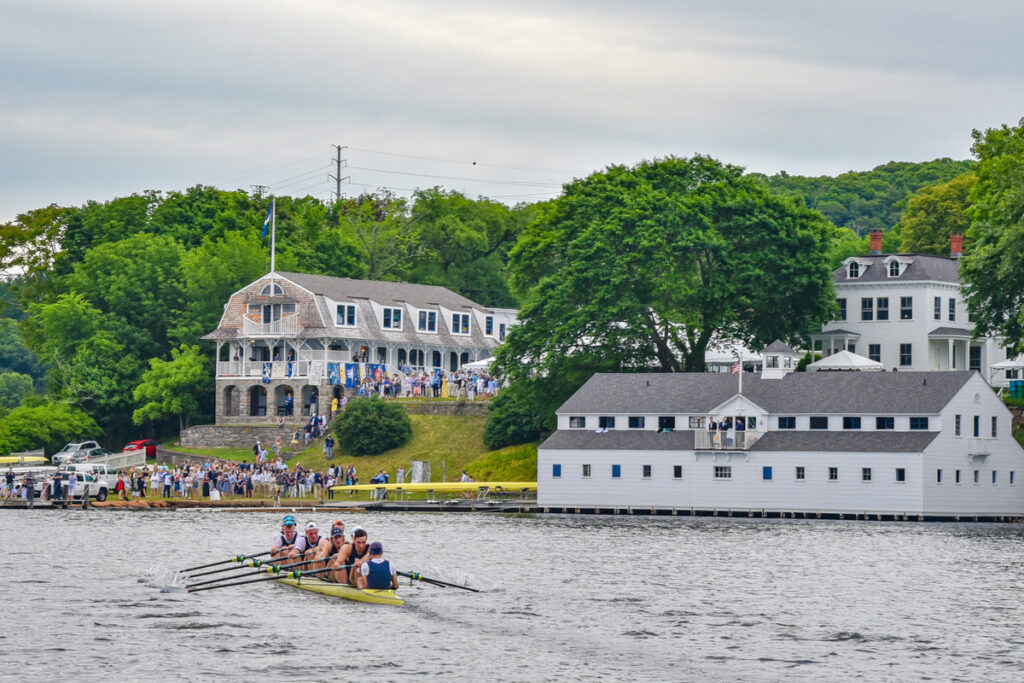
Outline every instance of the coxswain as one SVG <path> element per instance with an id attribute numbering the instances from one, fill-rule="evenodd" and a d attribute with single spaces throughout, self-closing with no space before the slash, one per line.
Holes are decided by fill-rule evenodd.
<path id="1" fill-rule="evenodd" d="M 322 550 L 325 555 L 330 546 L 330 541 L 326 538 L 320 536 L 317 523 L 314 521 L 308 521 L 305 527 L 305 536 L 304 543 L 298 544 L 304 547 L 298 549 L 297 553 L 293 552 L 293 557 L 300 558 L 304 561 L 313 560 Z M 310 570 L 320 568 L 320 565 L 315 564 L 307 567 Z"/>
<path id="2" fill-rule="evenodd" d="M 369 559 L 361 563 L 356 578 L 356 584 L 359 588 L 380 590 L 391 589 L 397 589 L 399 585 L 397 571 L 391 563 L 382 557 L 383 550 L 381 542 L 373 542 L 368 549 Z"/>
<path id="3" fill-rule="evenodd" d="M 291 515 L 287 515 L 284 519 L 281 530 L 276 536 L 271 551 L 271 558 L 274 559 L 284 558 L 294 551 L 295 546 L 301 537 L 297 532 L 295 518 Z"/>
<path id="4" fill-rule="evenodd" d="M 334 580 L 339 583 L 354 585 L 359 569 L 369 558 L 369 550 L 366 531 L 357 526 L 353 531 L 351 543 L 346 544 L 335 557 L 330 566 L 334 569 Z"/>

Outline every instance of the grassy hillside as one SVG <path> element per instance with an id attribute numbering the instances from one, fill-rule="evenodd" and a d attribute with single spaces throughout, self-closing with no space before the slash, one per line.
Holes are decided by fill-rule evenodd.
<path id="1" fill-rule="evenodd" d="M 413 426 L 413 436 L 405 446 L 374 456 L 351 456 L 336 447 L 334 464 L 355 464 L 361 483 L 369 483 L 370 478 L 382 469 L 390 473 L 392 483 L 399 464 L 409 470 L 414 459 L 430 461 L 432 481 L 441 481 L 446 468 L 448 481 L 458 481 L 463 468 L 478 481 L 536 481 L 537 444 L 528 444 L 490 451 L 483 445 L 482 434 L 486 418 L 475 416 L 445 416 L 412 414 L 410 418 Z M 167 445 L 171 450 L 240 461 L 247 460 L 252 461 L 252 451 L 248 448 L 225 448 L 205 449 L 185 448 L 172 443 Z M 330 464 L 323 456 L 320 442 L 315 442 L 295 456 L 289 463 L 324 470 Z"/>

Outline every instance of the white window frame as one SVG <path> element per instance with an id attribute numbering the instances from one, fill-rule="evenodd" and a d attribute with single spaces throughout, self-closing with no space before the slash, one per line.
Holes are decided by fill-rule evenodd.
<path id="1" fill-rule="evenodd" d="M 351 303 L 337 303 L 336 308 L 335 327 L 353 328 L 358 326 L 358 305 Z M 353 322 L 350 325 L 349 323 L 340 321 L 339 317 L 346 322 L 348 318 L 348 309 L 351 309 Z M 341 309 L 346 309 L 343 319 Z"/>
<path id="2" fill-rule="evenodd" d="M 713 480 L 732 480 L 732 468 L 728 465 L 714 465 L 713 474 Z"/>
<path id="3" fill-rule="evenodd" d="M 393 331 L 401 331 L 403 322 L 403 309 L 400 307 L 383 307 L 382 314 L 382 329 Z M 395 316 L 396 311 L 398 314 L 397 327 L 395 324 L 396 321 Z M 390 324 L 388 324 L 387 317 L 390 317 Z"/>
<path id="4" fill-rule="evenodd" d="M 437 311 L 419 310 L 417 317 L 417 331 L 422 333 L 437 334 Z M 433 316 L 433 329 L 431 329 L 431 316 Z M 421 320 L 422 318 L 423 324 L 421 325 Z"/>
<path id="5" fill-rule="evenodd" d="M 454 335 L 467 336 L 471 335 L 470 316 L 468 313 L 452 313 L 451 328 L 451 333 Z"/>

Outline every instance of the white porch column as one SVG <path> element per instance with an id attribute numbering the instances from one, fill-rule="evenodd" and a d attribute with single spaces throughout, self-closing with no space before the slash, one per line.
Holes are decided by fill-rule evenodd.
<path id="1" fill-rule="evenodd" d="M 955 347 L 953 339 L 947 339 L 948 350 L 947 369 L 951 370 L 955 369 Z"/>

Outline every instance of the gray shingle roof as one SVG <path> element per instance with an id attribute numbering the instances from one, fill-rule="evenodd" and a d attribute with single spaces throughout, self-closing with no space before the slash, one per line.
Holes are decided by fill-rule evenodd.
<path id="1" fill-rule="evenodd" d="M 652 430 L 612 430 L 604 433 L 582 430 L 558 430 L 547 439 L 538 447 L 546 449 L 581 449 L 598 450 L 602 449 L 621 450 L 692 450 L 694 446 L 694 431 L 657 432 Z"/>
<path id="2" fill-rule="evenodd" d="M 756 373 L 745 373 L 743 380 L 743 395 L 772 414 L 934 414 L 940 411 L 972 375 L 966 372 L 896 372 L 790 373 L 779 379 L 763 379 Z M 558 409 L 558 414 L 700 414 L 708 412 L 737 393 L 738 376 L 719 373 L 629 374 L 597 373 Z"/>
<path id="3" fill-rule="evenodd" d="M 797 352 L 791 347 L 780 340 L 775 340 L 764 349 L 764 353 L 778 353 L 797 354 Z"/>
<path id="4" fill-rule="evenodd" d="M 939 327 L 929 332 L 929 336 L 944 337 L 950 336 L 967 337 L 972 337 L 973 333 L 971 330 L 962 328 L 950 327 Z"/>
<path id="5" fill-rule="evenodd" d="M 768 432 L 751 446 L 751 451 L 871 452 L 886 453 L 900 452 L 921 453 L 938 436 L 938 432 L 918 431 L 909 432 L 813 431 L 778 430 Z"/>
<path id="6" fill-rule="evenodd" d="M 955 283 L 961 283 L 958 273 L 959 260 L 947 257 L 919 254 L 899 254 L 899 256 L 913 260 L 898 277 L 889 278 L 884 260 L 888 255 L 870 255 L 856 257 L 862 261 L 871 261 L 870 265 L 866 267 L 862 266 L 859 278 L 849 278 L 847 268 L 841 265 L 833 274 L 835 283 L 875 282 L 886 281 L 920 281 L 931 280 Z"/>
<path id="7" fill-rule="evenodd" d="M 482 309 L 482 306 L 444 287 L 396 282 L 355 279 L 287 272 L 278 273 L 315 294 L 324 295 L 336 301 L 350 301 L 354 299 L 370 299 L 384 305 L 406 302 L 418 308 L 431 308 L 441 305 L 447 308 L 464 312 L 470 308 Z"/>

